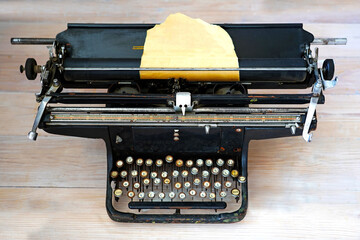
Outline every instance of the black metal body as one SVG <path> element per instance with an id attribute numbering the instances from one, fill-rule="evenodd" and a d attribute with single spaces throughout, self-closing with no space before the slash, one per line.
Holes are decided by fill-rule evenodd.
<path id="1" fill-rule="evenodd" d="M 58 44 L 66 46 L 66 57 L 63 64 L 65 68 L 111 68 L 115 67 L 126 68 L 139 68 L 143 50 L 138 46 L 143 46 L 146 38 L 146 31 L 154 26 L 154 24 L 68 24 L 68 29 L 55 37 Z M 239 59 L 239 66 L 245 68 L 267 67 L 294 68 L 307 68 L 307 63 L 304 57 L 305 46 L 310 44 L 314 39 L 313 35 L 302 29 L 302 24 L 220 24 L 221 27 L 227 31 L 233 41 L 236 53 Z M 306 88 L 313 84 L 314 78 L 306 70 L 292 71 L 280 71 L 276 70 L 270 71 L 255 70 L 240 72 L 241 83 L 251 83 L 248 88 Z M 80 71 L 76 70 L 64 70 L 64 87 L 76 86 L 80 87 L 89 82 L 96 87 L 106 87 L 119 81 L 132 80 L 137 82 L 140 78 L 139 71 L 93 70 Z"/>

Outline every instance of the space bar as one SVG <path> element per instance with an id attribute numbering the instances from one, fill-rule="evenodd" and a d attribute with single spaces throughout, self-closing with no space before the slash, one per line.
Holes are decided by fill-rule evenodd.
<path id="1" fill-rule="evenodd" d="M 227 205 L 226 202 L 129 202 L 127 206 L 131 209 L 225 209 Z"/>

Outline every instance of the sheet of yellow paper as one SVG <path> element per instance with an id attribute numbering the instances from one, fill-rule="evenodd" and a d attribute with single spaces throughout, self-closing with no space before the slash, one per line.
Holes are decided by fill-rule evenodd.
<path id="1" fill-rule="evenodd" d="M 235 52 L 233 43 L 231 38 L 225 30 L 218 26 L 207 23 L 199 19 L 194 19 L 179 13 L 169 15 L 164 22 L 147 31 L 141 63 L 141 68 L 239 68 L 238 59 Z M 239 71 L 140 71 L 140 79 L 158 79 L 183 78 L 189 81 L 239 81 Z"/>

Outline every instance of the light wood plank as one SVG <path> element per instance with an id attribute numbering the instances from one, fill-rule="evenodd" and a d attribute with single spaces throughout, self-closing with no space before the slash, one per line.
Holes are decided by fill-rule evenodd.
<path id="1" fill-rule="evenodd" d="M 357 11 L 360 6 L 359 1 L 346 0 L 339 2 L 334 0 L 326 1 L 307 1 L 299 3 L 289 0 L 282 1 L 277 4 L 271 1 L 254 1 L 250 4 L 244 0 L 239 1 L 233 0 L 229 0 L 225 2 L 217 1 L 210 2 L 205 0 L 195 1 L 188 0 L 180 1 L 119 1 L 94 2 L 90 4 L 86 1 L 81 1 L 75 2 L 68 0 L 59 2 L 54 0 L 50 1 L 41 0 L 35 3 L 26 1 L 14 1 L 10 4 L 6 1 L 0 2 L 0 21 L 43 22 L 88 22 L 91 18 L 91 22 L 134 23 L 150 22 L 154 23 L 163 22 L 168 14 L 179 12 L 183 13 L 195 18 L 200 18 L 208 22 L 291 22 L 322 23 L 360 23 L 360 17 Z"/>
<path id="2" fill-rule="evenodd" d="M 51 188 L 37 189 L 0 188 L 0 209 L 2 213 L 0 217 L 1 224 L 0 229 L 1 237 L 5 239 L 58 239 L 60 235 L 62 239 L 92 239 L 96 238 L 103 239 L 167 239 L 171 238 L 178 239 L 220 239 L 238 237 L 249 239 L 318 239 L 320 235 L 322 239 L 358 239 L 360 235 L 357 229 L 359 225 L 357 202 L 341 199 L 331 202 L 316 197 L 312 197 L 305 191 L 292 191 L 283 196 L 284 192 L 276 192 L 278 194 L 258 195 L 252 189 L 250 193 L 250 208 L 244 221 L 240 224 L 224 224 L 220 225 L 198 224 L 134 224 L 116 223 L 109 220 L 104 207 L 104 191 L 99 189 L 55 189 Z M 329 191 L 319 191 L 323 195 L 333 196 L 335 192 Z M 294 200 L 298 195 L 307 200 L 301 202 Z M 267 192 L 272 190 L 267 188 Z"/>

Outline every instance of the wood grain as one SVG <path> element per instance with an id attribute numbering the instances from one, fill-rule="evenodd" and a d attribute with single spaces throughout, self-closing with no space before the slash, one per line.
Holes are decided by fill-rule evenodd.
<path id="1" fill-rule="evenodd" d="M 217 239 L 232 238 L 257 239 L 360 239 L 360 98 L 360 2 L 352 0 L 338 1 L 305 1 L 299 2 L 287 0 L 275 1 L 266 0 L 244 1 L 204 1 L 98 1 L 90 3 L 86 1 L 0 1 L 0 228 L 0 239 L 201 239 Z M 160 224 L 125 224 L 111 221 L 106 214 L 105 206 L 106 150 L 102 140 L 75 138 L 51 135 L 41 131 L 36 142 L 27 141 L 26 135 L 32 125 L 37 106 L 34 95 L 39 89 L 39 81 L 26 81 L 24 76 L 17 71 L 27 57 L 35 57 L 39 64 L 47 60 L 47 49 L 43 46 L 10 46 L 10 37 L 52 37 L 66 29 L 66 22 L 154 23 L 164 21 L 167 14 L 181 12 L 214 23 L 283 22 L 303 22 L 304 28 L 318 37 L 348 37 L 347 46 L 324 46 L 320 48 L 320 59 L 334 58 L 339 82 L 337 87 L 326 92 L 326 104 L 318 107 L 318 127 L 312 143 L 305 143 L 300 137 L 255 141 L 251 142 L 249 153 L 249 210 L 245 219 L 239 223 L 226 225 Z M 293 93 L 310 91 L 306 89 L 288 91 Z M 268 93 L 279 93 L 279 90 L 269 90 Z"/>

